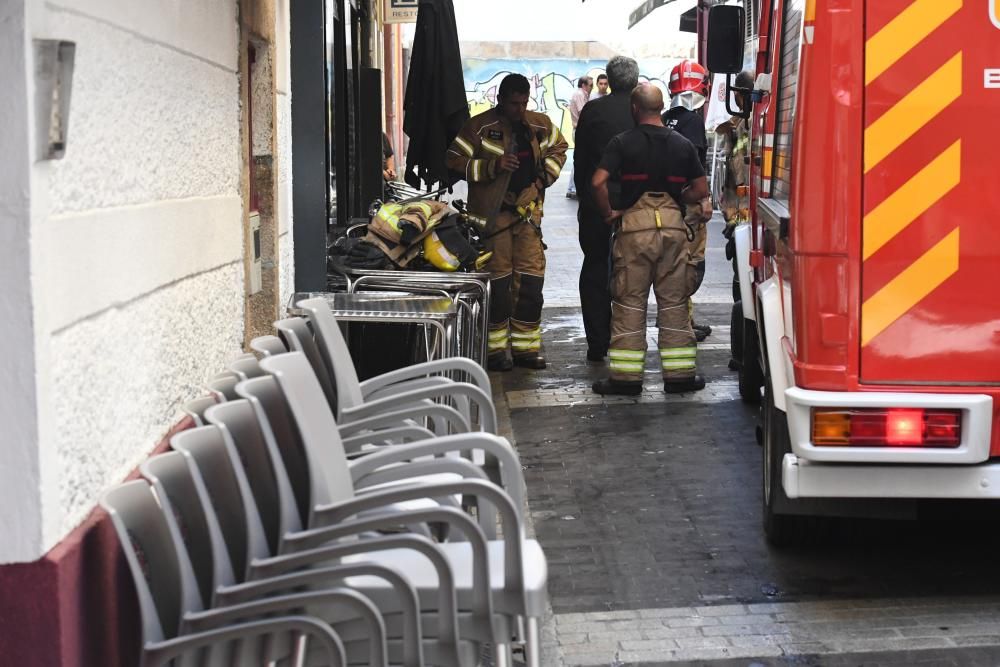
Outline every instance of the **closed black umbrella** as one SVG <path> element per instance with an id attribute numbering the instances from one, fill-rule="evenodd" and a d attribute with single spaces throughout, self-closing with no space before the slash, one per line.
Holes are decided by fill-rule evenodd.
<path id="1" fill-rule="evenodd" d="M 405 181 L 413 187 L 420 188 L 422 180 L 428 187 L 435 183 L 451 184 L 445 164 L 446 150 L 469 116 L 455 15 L 452 0 L 420 0 L 418 16 L 404 103 L 404 131 L 410 138 L 406 166 Z"/>

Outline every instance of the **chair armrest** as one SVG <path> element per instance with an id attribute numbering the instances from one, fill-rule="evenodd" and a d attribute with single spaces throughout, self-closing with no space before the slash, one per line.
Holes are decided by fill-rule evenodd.
<path id="1" fill-rule="evenodd" d="M 419 377 L 407 380 L 378 389 L 363 397 L 364 402 L 391 398 L 407 392 L 428 387 L 447 387 L 456 381 L 445 377 L 433 376 L 431 377 Z M 469 399 L 463 395 L 456 395 L 451 397 L 452 404 L 460 413 L 471 419 L 471 413 Z M 409 404 L 400 407 L 409 407 Z"/>
<path id="2" fill-rule="evenodd" d="M 380 612 L 369 599 L 357 592 L 346 588 L 333 588 L 320 591 L 277 596 L 234 605 L 186 614 L 183 619 L 184 626 L 195 632 L 215 629 L 245 620 L 276 613 L 305 612 L 330 624 L 327 620 L 309 610 L 326 607 L 331 604 L 339 603 L 351 609 L 366 622 L 370 629 L 369 640 L 370 666 L 375 667 L 387 667 L 386 656 L 387 651 L 385 626 Z"/>
<path id="3" fill-rule="evenodd" d="M 392 569 L 374 563 L 359 562 L 297 572 L 268 579 L 241 583 L 217 590 L 213 602 L 213 607 L 223 607 L 247 602 L 277 593 L 294 593 L 297 587 L 342 586 L 344 578 L 356 576 L 371 576 L 384 579 L 396 592 L 402 614 L 403 632 L 403 664 L 423 664 L 423 655 L 420 606 L 416 591 L 407 579 Z"/>
<path id="4" fill-rule="evenodd" d="M 451 473 L 467 478 L 489 479 L 486 473 L 480 466 L 463 458 L 444 457 L 431 460 L 409 462 L 380 468 L 371 472 L 355 472 L 354 468 L 350 469 L 356 492 L 363 492 L 369 487 L 381 484 L 406 480 L 411 481 L 419 481 L 420 477 L 445 473 Z M 360 462 L 378 452 L 373 452 L 355 461 Z M 394 445 L 384 449 L 393 449 L 404 445 Z"/>
<path id="5" fill-rule="evenodd" d="M 449 428 L 458 432 L 471 432 L 471 425 L 469 419 L 453 407 L 439 404 L 428 403 L 424 405 L 401 408 L 397 406 L 383 413 L 352 419 L 350 415 L 345 415 L 338 423 L 338 430 L 342 437 L 346 435 L 354 435 L 362 431 L 403 425 L 423 417 L 428 417 L 434 420 L 436 427 L 441 427 L 443 432 Z"/>
<path id="6" fill-rule="evenodd" d="M 342 439 L 346 450 L 356 450 L 368 444 L 380 446 L 391 445 L 393 440 L 403 442 L 407 440 L 416 441 L 434 437 L 434 433 L 428 429 L 414 424 L 383 429 L 379 431 L 359 433 Z"/>
<path id="7" fill-rule="evenodd" d="M 518 455 L 508 441 L 500 437 L 484 433 L 469 433 L 441 437 L 417 442 L 392 446 L 371 453 L 349 462 L 352 479 L 361 479 L 387 464 L 411 460 L 418 457 L 432 455 L 436 456 L 455 451 L 464 452 L 481 449 L 496 458 L 500 463 L 503 486 L 511 498 L 520 515 L 525 505 L 525 485 Z"/>
<path id="8" fill-rule="evenodd" d="M 310 525 L 318 527 L 336 524 L 359 513 L 384 507 L 408 500 L 427 498 L 434 499 L 459 494 L 471 496 L 487 501 L 495 507 L 501 516 L 504 530 L 505 576 L 505 590 L 524 595 L 523 556 L 524 526 L 510 497 L 501 489 L 490 482 L 479 480 L 462 480 L 430 484 L 416 484 L 370 492 L 347 501 L 313 508 Z M 399 512 L 407 518 L 419 512 Z M 447 511 L 447 507 L 436 511 Z"/>
<path id="9" fill-rule="evenodd" d="M 292 632 L 306 635 L 318 641 L 326 651 L 332 667 L 346 667 L 346 657 L 343 644 L 337 635 L 325 624 L 315 619 L 303 616 L 289 616 L 229 626 L 225 628 L 181 636 L 176 638 L 143 646 L 144 658 L 142 663 L 144 667 L 164 667 L 176 658 L 198 650 L 236 640 L 244 640 Z"/>
<path id="10" fill-rule="evenodd" d="M 385 516 L 361 520 L 323 529 L 305 531 L 285 536 L 284 554 L 263 559 L 258 559 L 251 563 L 251 575 L 255 580 L 272 578 L 308 567 L 327 564 L 331 561 L 347 556 L 386 549 L 409 549 L 423 555 L 432 563 L 438 578 L 438 636 L 449 642 L 457 641 L 458 624 L 457 615 L 458 606 L 453 573 L 448 562 L 432 540 L 426 537 L 414 534 L 402 534 L 364 538 L 360 540 L 338 543 L 333 540 L 349 537 L 380 527 L 398 527 L 399 519 L 388 520 Z M 437 520 L 445 513 L 462 518 L 475 529 L 476 523 L 457 509 L 441 509 L 410 512 L 418 515 L 417 520 L 430 516 Z M 492 613 L 492 601 L 488 597 L 480 613 Z M 455 526 L 463 519 L 449 517 Z M 478 584 L 476 565 L 474 560 L 474 579 Z M 485 543 L 480 553 L 485 554 Z M 473 553 L 478 553 L 474 546 Z M 475 534 L 470 530 L 467 534 Z"/>
<path id="11" fill-rule="evenodd" d="M 378 399 L 408 390 L 420 388 L 426 386 L 444 386 L 452 383 L 454 380 L 441 376 L 419 376 L 411 378 L 403 379 L 397 382 L 378 387 L 368 392 L 363 391 L 363 397 L 365 401 Z"/>
<path id="12" fill-rule="evenodd" d="M 491 391 L 490 379 L 484 369 L 472 359 L 461 357 L 450 357 L 444 359 L 434 360 L 412 365 L 405 368 L 385 373 L 360 383 L 362 394 L 366 396 L 380 388 L 408 379 L 436 374 L 459 371 L 467 375 L 470 383 L 475 385 L 487 393 Z"/>
<path id="13" fill-rule="evenodd" d="M 399 409 L 399 405 L 405 405 L 422 399 L 449 398 L 455 395 L 462 395 L 466 396 L 478 405 L 480 412 L 480 430 L 492 433 L 496 433 L 496 413 L 490 395 L 474 385 L 456 382 L 445 386 L 435 387 L 426 387 L 397 394 L 391 397 L 374 400 L 342 411 L 342 415 L 352 421 L 388 410 Z"/>

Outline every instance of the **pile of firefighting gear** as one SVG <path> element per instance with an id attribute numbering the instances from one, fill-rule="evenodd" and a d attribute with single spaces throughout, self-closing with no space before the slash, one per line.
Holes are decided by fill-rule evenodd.
<path id="1" fill-rule="evenodd" d="M 460 201 L 453 202 L 454 208 L 445 203 L 433 200 L 402 201 L 379 204 L 366 227 L 366 234 L 361 238 L 342 237 L 330 248 L 330 261 L 356 269 L 399 269 L 448 272 L 481 270 L 491 256 L 485 249 L 482 228 L 476 225 L 474 219 L 464 214 L 464 207 Z"/>

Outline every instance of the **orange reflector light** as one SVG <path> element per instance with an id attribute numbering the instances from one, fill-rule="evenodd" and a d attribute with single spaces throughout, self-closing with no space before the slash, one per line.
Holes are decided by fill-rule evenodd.
<path id="1" fill-rule="evenodd" d="M 851 420 L 849 414 L 845 412 L 825 412 L 815 411 L 813 421 L 813 444 L 818 445 L 839 445 L 846 446 L 850 445 Z"/>
<path id="2" fill-rule="evenodd" d="M 817 446 L 884 447 L 888 446 L 946 448 L 958 447 L 961 442 L 961 410 L 895 408 L 855 409 L 815 408 L 812 412 L 812 443 Z"/>

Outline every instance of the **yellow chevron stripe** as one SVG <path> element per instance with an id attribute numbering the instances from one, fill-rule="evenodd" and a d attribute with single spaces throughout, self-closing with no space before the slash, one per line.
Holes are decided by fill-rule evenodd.
<path id="1" fill-rule="evenodd" d="M 863 258 L 865 261 L 961 182 L 961 141 L 957 141 L 865 216 L 863 224 Z"/>
<path id="2" fill-rule="evenodd" d="M 862 346 L 868 345 L 873 339 L 937 288 L 959 269 L 959 228 L 955 228 L 950 234 L 923 255 L 865 302 L 862 307 Z"/>
<path id="3" fill-rule="evenodd" d="M 874 35 L 866 42 L 865 79 L 866 85 L 873 81 L 953 15 L 962 8 L 963 0 L 917 0 L 908 7 Z"/>
<path id="4" fill-rule="evenodd" d="M 768 179 L 772 178 L 773 173 L 773 148 L 763 148 L 762 172 L 763 178 Z"/>
<path id="5" fill-rule="evenodd" d="M 865 173 L 868 172 L 953 102 L 962 95 L 962 52 L 959 52 L 946 63 L 865 129 Z"/>

